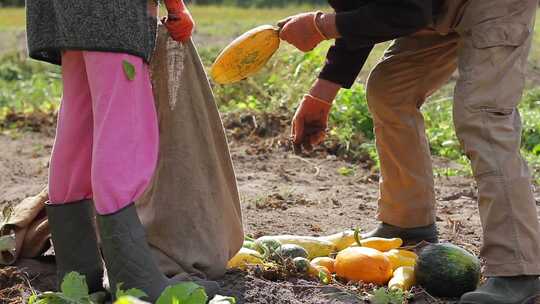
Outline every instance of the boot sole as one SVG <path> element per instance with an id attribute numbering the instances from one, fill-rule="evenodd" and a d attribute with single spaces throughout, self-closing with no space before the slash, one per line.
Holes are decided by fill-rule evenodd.
<path id="1" fill-rule="evenodd" d="M 540 303 L 540 294 L 538 294 L 528 298 L 521 302 L 513 303 L 507 303 L 510 304 L 535 304 Z M 459 304 L 479 304 L 476 302 L 461 302 L 460 300 Z"/>

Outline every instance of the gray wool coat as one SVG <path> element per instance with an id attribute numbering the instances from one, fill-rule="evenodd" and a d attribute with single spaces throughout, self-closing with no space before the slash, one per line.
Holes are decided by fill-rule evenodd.
<path id="1" fill-rule="evenodd" d="M 80 50 L 128 53 L 142 58 L 148 62 L 155 47 L 157 24 L 155 13 L 157 6 L 155 0 L 26 0 L 27 26 L 27 37 L 29 56 L 35 59 L 61 65 L 61 50 Z"/>

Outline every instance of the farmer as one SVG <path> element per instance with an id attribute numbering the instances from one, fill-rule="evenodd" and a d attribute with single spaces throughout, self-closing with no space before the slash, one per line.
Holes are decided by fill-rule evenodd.
<path id="1" fill-rule="evenodd" d="M 352 1 L 332 0 L 331 4 L 337 12 L 328 14 L 317 12 L 295 15 L 280 22 L 282 38 L 303 51 L 310 51 L 323 40 L 336 39 L 328 54 L 326 64 L 310 91 L 302 100 L 292 121 L 292 139 L 297 148 L 309 149 L 324 140 L 331 105 L 339 89 L 351 87 L 374 44 L 395 39 L 367 80 L 367 98 L 375 126 L 376 141 L 381 167 L 381 179 L 378 217 L 382 224 L 365 236 L 391 237 L 398 236 L 409 244 L 424 240 L 434 242 L 438 239 L 435 224 L 435 197 L 430 152 L 420 108 L 428 96 L 447 82 L 457 68 L 459 72 L 455 93 L 453 116 L 457 135 L 471 162 L 478 188 L 478 200 L 484 235 L 482 254 L 486 261 L 485 275 L 489 278 L 478 290 L 463 295 L 461 303 L 509 304 L 520 303 L 540 293 L 540 226 L 532 193 L 531 177 L 526 163 L 520 154 L 521 121 L 517 107 L 523 91 L 528 53 L 531 45 L 537 0 L 452 0 L 444 1 L 418 0 Z"/>
<path id="2" fill-rule="evenodd" d="M 163 290 L 172 282 L 160 272 L 147 243 L 145 231 L 132 203 L 141 196 L 148 185 L 156 166 L 158 151 L 158 124 L 150 79 L 148 63 L 155 45 L 157 24 L 157 3 L 142 1 L 47 1 L 27 0 L 27 31 L 30 56 L 35 59 L 61 65 L 64 92 L 59 113 L 57 131 L 50 164 L 49 191 L 49 202 L 46 207 L 57 261 L 58 275 L 61 280 L 67 272 L 76 271 L 85 275 L 91 293 L 102 289 L 103 267 L 96 239 L 91 210 L 95 207 L 103 254 L 112 293 L 122 284 L 122 289 L 139 288 L 147 294 L 147 300 L 154 302 Z M 190 40 L 194 23 L 182 0 L 164 0 L 169 14 L 165 24 L 173 39 L 180 42 Z M 198 281 L 211 295 L 218 289 L 217 283 L 209 281 Z"/>

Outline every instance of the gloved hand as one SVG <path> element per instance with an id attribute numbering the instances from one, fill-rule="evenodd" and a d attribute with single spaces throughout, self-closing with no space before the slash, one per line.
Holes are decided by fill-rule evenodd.
<path id="1" fill-rule="evenodd" d="M 331 107 L 331 103 L 308 94 L 306 94 L 303 99 L 294 116 L 292 123 L 291 136 L 294 146 L 295 153 L 300 153 L 303 148 L 308 151 L 312 150 L 312 146 L 317 145 L 323 142 L 326 136 L 328 124 L 329 114 Z"/>
<path id="2" fill-rule="evenodd" d="M 174 40 L 179 42 L 183 42 L 188 41 L 191 37 L 194 27 L 194 21 L 191 15 L 185 6 L 183 0 L 164 0 L 168 13 L 168 17 L 162 19 L 162 23 L 166 26 L 169 33 Z"/>
<path id="3" fill-rule="evenodd" d="M 281 39 L 290 43 L 303 52 L 307 52 L 312 50 L 321 42 L 328 39 L 323 33 L 317 23 L 317 19 L 324 13 L 320 12 L 312 12 L 308 13 L 304 13 L 289 17 L 277 23 L 280 28 L 280 37 Z"/>

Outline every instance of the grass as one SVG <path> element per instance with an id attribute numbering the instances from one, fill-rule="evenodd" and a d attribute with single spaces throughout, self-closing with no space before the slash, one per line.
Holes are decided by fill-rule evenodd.
<path id="1" fill-rule="evenodd" d="M 25 13 L 24 9 L 20 8 L 0 8 L 0 31 L 10 30 L 15 29 L 24 29 L 26 20 Z"/>

